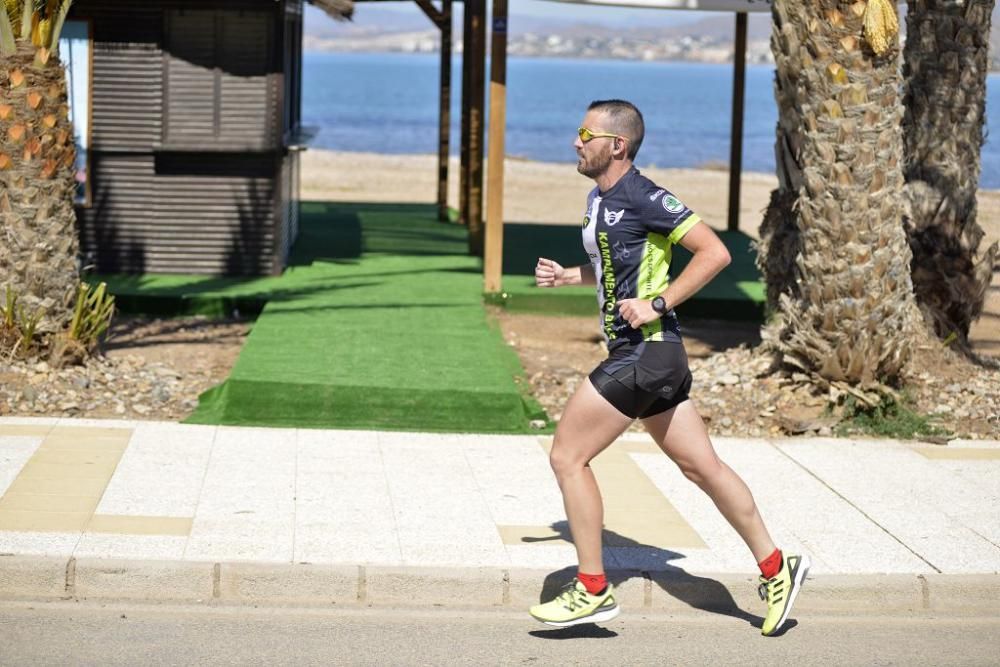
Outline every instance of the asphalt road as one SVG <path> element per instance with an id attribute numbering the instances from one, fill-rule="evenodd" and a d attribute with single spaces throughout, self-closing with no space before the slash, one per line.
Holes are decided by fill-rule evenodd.
<path id="1" fill-rule="evenodd" d="M 781 637 L 765 638 L 744 619 L 703 612 L 670 616 L 652 616 L 627 612 L 605 627 L 585 626 L 562 630 L 539 625 L 525 614 L 508 610 L 306 609 L 169 606 L 67 602 L 0 602 L 0 665 L 341 665 L 655 665 L 902 665 L 1000 665 L 1000 618 L 915 616 L 801 617 Z"/>

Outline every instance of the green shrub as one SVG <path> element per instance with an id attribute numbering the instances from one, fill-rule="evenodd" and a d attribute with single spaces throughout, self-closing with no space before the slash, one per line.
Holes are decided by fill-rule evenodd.
<path id="1" fill-rule="evenodd" d="M 94 287 L 82 282 L 79 286 L 71 324 L 68 330 L 57 335 L 52 356 L 55 364 L 78 363 L 93 352 L 109 327 L 115 311 L 114 304 L 114 297 L 108 293 L 106 283 L 102 282 Z"/>
<path id="2" fill-rule="evenodd" d="M 933 424 L 929 417 L 915 412 L 909 405 L 913 402 L 904 396 L 898 400 L 886 396 L 879 405 L 873 408 L 852 397 L 848 397 L 843 406 L 842 411 L 843 418 L 836 428 L 837 434 L 843 436 L 860 433 L 881 437 L 900 439 L 912 439 L 922 436 L 948 436 L 949 432 Z"/>
<path id="3" fill-rule="evenodd" d="M 9 284 L 5 291 L 4 303 L 0 307 L 0 354 L 11 358 L 28 356 L 37 350 L 40 345 L 37 329 L 44 311 L 40 309 L 30 315 L 18 301 L 18 297 Z"/>

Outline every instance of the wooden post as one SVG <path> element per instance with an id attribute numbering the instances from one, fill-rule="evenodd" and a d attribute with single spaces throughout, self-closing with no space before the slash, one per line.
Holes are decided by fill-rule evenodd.
<path id="1" fill-rule="evenodd" d="M 471 14 L 471 37 L 468 56 L 470 60 L 469 85 L 469 133 L 467 219 L 469 234 L 469 253 L 479 256 L 483 255 L 484 234 L 482 213 L 484 114 L 485 80 L 485 0 L 466 0 L 466 8 Z"/>
<path id="2" fill-rule="evenodd" d="M 449 221 L 447 202 L 448 188 L 448 171 L 450 128 L 451 52 L 452 30 L 452 0 L 442 0 L 442 7 L 439 12 L 429 0 L 416 0 L 417 4 L 441 31 L 441 40 L 439 78 L 439 134 L 437 203 L 439 221 Z"/>
<path id="3" fill-rule="evenodd" d="M 743 128 L 745 76 L 746 64 L 747 16 L 746 12 L 737 12 L 736 17 L 736 28 L 734 52 L 734 70 L 731 131 L 731 144 L 728 217 L 727 231 L 738 231 L 739 226 Z"/>
<path id="4" fill-rule="evenodd" d="M 505 152 L 506 61 L 508 8 L 507 0 L 493 0 L 491 61 L 490 105 L 488 145 L 487 154 L 488 161 L 487 184 L 487 209 L 484 256 L 484 292 L 489 293 L 501 292 L 502 287 L 503 229 L 503 192 Z"/>
<path id="5" fill-rule="evenodd" d="M 459 207 L 459 220 L 462 225 L 468 226 L 468 189 L 469 165 L 470 95 L 470 72 L 473 65 L 470 56 L 470 44 L 472 40 L 472 17 L 473 13 L 468 2 L 463 2 L 462 69 L 460 134 Z"/>
<path id="6" fill-rule="evenodd" d="M 439 123 L 438 178 L 438 186 L 437 199 L 439 220 L 445 222 L 449 220 L 448 211 L 448 174 L 450 139 L 451 65 L 452 51 L 452 0 L 442 0 L 441 21 L 440 27 L 441 33 L 440 88 Z"/>

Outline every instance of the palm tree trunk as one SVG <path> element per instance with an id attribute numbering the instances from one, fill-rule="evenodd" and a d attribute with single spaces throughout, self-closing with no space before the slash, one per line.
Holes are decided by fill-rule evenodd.
<path id="1" fill-rule="evenodd" d="M 65 75 L 57 55 L 46 50 L 42 53 L 28 40 L 17 39 L 15 52 L 0 59 L 0 88 L 4 93 L 0 106 L 0 284 L 0 294 L 11 287 L 30 315 L 43 308 L 45 312 L 38 329 L 44 333 L 64 329 L 69 322 L 79 282 L 77 233 L 73 205 L 75 188 L 73 132 L 68 117 Z"/>
<path id="2" fill-rule="evenodd" d="M 983 231 L 977 223 L 976 195 L 980 176 L 980 151 L 983 141 L 991 16 L 995 0 L 968 0 L 963 4 L 945 0 L 921 0 L 908 2 L 907 27 L 908 36 L 904 51 L 904 169 L 910 212 L 904 222 L 912 255 L 912 278 L 918 304 L 933 323 L 939 337 L 955 334 L 966 345 L 971 323 L 980 316 L 998 252 L 997 243 L 980 252 Z"/>
<path id="3" fill-rule="evenodd" d="M 776 61 L 775 93 L 779 111 L 776 146 L 779 182 L 761 231 L 761 265 L 778 319 L 767 335 L 783 362 L 824 380 L 869 388 L 896 382 L 911 354 L 912 339 L 921 322 L 913 294 L 909 268 L 911 256 L 901 218 L 903 184 L 899 52 L 895 44 L 878 57 L 863 39 L 863 19 L 857 2 L 830 0 L 804 3 L 787 0 L 774 0 L 772 46 Z"/>

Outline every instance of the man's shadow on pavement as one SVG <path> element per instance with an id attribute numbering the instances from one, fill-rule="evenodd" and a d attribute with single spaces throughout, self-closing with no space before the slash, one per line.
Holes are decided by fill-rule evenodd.
<path id="1" fill-rule="evenodd" d="M 763 617 L 748 613 L 739 607 L 726 587 L 714 579 L 693 575 L 670 563 L 684 557 L 682 554 L 643 544 L 604 528 L 602 539 L 604 547 L 645 549 L 646 562 L 656 563 L 656 567 L 643 570 L 609 570 L 608 579 L 613 586 L 618 586 L 635 577 L 649 579 L 670 595 L 693 608 L 745 620 L 752 626 L 759 629 L 763 623 Z M 595 638 L 616 637 L 617 633 L 591 623 L 566 628 L 530 631 L 531 636 L 548 639 Z M 568 582 L 576 576 L 577 566 L 570 566 L 551 573 L 545 577 L 538 602 L 543 602 L 553 599 Z M 528 543 L 562 540 L 573 544 L 567 521 L 559 521 L 550 526 L 558 535 L 542 538 L 526 537 L 521 540 Z M 783 634 L 796 624 L 790 618 L 778 634 Z"/>

